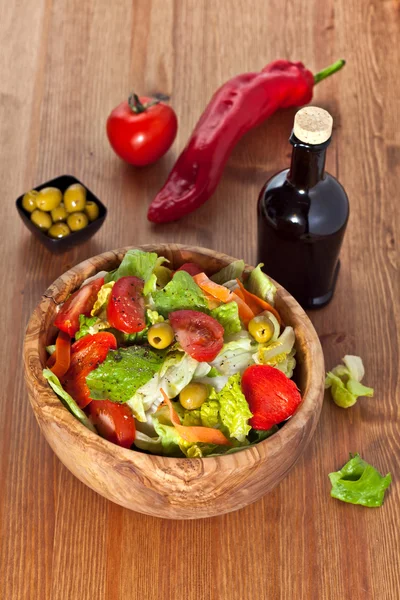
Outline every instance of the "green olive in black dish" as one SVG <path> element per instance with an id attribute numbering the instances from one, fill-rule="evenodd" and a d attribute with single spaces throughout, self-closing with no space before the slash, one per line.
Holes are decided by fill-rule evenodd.
<path id="1" fill-rule="evenodd" d="M 81 184 L 78 183 L 70 185 L 64 193 L 64 203 L 67 213 L 81 212 L 85 209 L 86 201 L 86 190 Z"/>
<path id="2" fill-rule="evenodd" d="M 57 207 L 58 207 L 62 200 L 62 195 L 61 191 L 57 188 L 53 187 L 47 187 L 40 190 L 37 198 L 37 208 L 43 211 L 50 212 Z"/>
<path id="3" fill-rule="evenodd" d="M 85 207 L 85 212 L 88 217 L 89 221 L 91 222 L 98 218 L 99 214 L 99 208 L 97 204 L 93 201 L 87 201 Z"/>
<path id="4" fill-rule="evenodd" d="M 51 216 L 54 223 L 65 221 L 67 220 L 68 214 L 66 210 L 63 202 L 61 202 L 60 205 L 55 208 L 51 211 Z"/>
<path id="5" fill-rule="evenodd" d="M 32 212 L 31 216 L 31 220 L 37 227 L 43 231 L 49 230 L 52 225 L 52 220 L 49 214 L 46 212 L 37 209 Z"/>
<path id="6" fill-rule="evenodd" d="M 74 212 L 68 216 L 67 223 L 72 232 L 77 231 L 84 229 L 88 224 L 88 218 L 86 214 L 82 212 Z"/>
<path id="7" fill-rule="evenodd" d="M 70 235 L 71 231 L 67 224 L 63 222 L 59 222 L 54 224 L 53 224 L 48 231 L 48 235 L 52 238 L 56 239 L 60 239 Z"/>
<path id="8" fill-rule="evenodd" d="M 39 192 L 35 190 L 31 190 L 24 195 L 22 201 L 22 206 L 27 212 L 32 213 L 37 207 L 37 197 L 38 199 Z"/>

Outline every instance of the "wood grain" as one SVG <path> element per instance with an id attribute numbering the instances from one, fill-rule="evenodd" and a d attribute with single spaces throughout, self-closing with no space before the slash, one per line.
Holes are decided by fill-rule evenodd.
<path id="1" fill-rule="evenodd" d="M 399 304 L 400 290 L 398 240 L 400 213 L 397 200 L 400 172 L 400 80 L 400 10 L 395 0 L 297 0 L 239 0 L 234 3 L 223 0 L 137 0 L 133 2 L 27 0 L 23 3 L 0 2 L 1 59 L 0 64 L 0 155 L 2 226 L 1 290 L 7 290 L 1 310 L 0 481 L 0 599 L 93 600 L 137 598 L 238 599 L 392 600 L 399 597 L 400 444 L 399 427 Z M 295 468 L 273 492 L 238 513 L 198 521 L 163 521 L 133 513 L 101 498 L 73 477 L 54 455 L 37 427 L 23 382 L 22 343 L 27 320 L 48 285 L 77 262 L 109 249 L 144 243 L 178 242 L 209 247 L 255 263 L 256 197 L 267 176 L 288 164 L 288 138 L 294 112 L 283 111 L 238 143 L 214 197 L 196 213 L 175 225 L 152 228 L 145 220 L 147 205 L 162 183 L 213 90 L 227 78 L 242 71 L 255 70 L 279 56 L 303 61 L 315 71 L 341 57 L 348 59 L 345 70 L 316 88 L 314 103 L 330 110 L 335 120 L 335 136 L 328 154 L 328 170 L 339 177 L 350 197 L 351 215 L 342 255 L 342 268 L 335 297 L 326 309 L 310 314 L 322 341 L 327 368 L 334 366 L 346 352 L 362 355 L 367 370 L 366 383 L 376 388 L 375 398 L 362 400 L 349 411 L 340 410 L 326 397 L 314 438 Z M 63 256 L 53 257 L 32 238 L 15 212 L 13 200 L 25 190 L 63 172 L 75 174 L 96 192 L 111 211 L 103 228 L 91 241 Z M 124 166 L 112 155 L 103 131 L 106 115 L 133 87 L 141 92 L 166 92 L 177 110 L 180 127 L 173 149 L 159 164 L 137 172 Z M 357 450 L 383 472 L 392 471 L 393 481 L 383 508 L 372 510 L 343 504 L 330 498 L 327 474 L 344 464 L 348 452 Z"/>
<path id="2" fill-rule="evenodd" d="M 318 421 L 323 400 L 325 368 L 321 345 L 312 324 L 301 307 L 283 288 L 277 285 L 276 307 L 284 323 L 294 328 L 296 339 L 296 380 L 302 396 L 302 402 L 295 414 L 275 435 L 248 450 L 221 457 L 210 457 L 206 459 L 178 459 L 149 455 L 117 447 L 105 441 L 78 422 L 65 408 L 49 386 L 42 373 L 47 357 L 46 346 L 54 342 L 54 322 L 58 306 L 88 278 L 100 271 L 116 269 L 127 249 L 107 252 L 84 261 L 58 278 L 45 292 L 28 323 L 24 346 L 25 377 L 30 401 L 40 428 L 53 450 L 68 469 L 85 484 L 105 497 L 127 508 L 153 516 L 174 519 L 194 519 L 218 516 L 251 504 L 273 489 L 288 473 L 302 454 L 311 439 Z M 144 251 L 154 251 L 168 260 L 170 268 L 175 270 L 187 262 L 195 262 L 211 275 L 235 260 L 224 254 L 201 248 L 174 244 L 142 245 Z"/>

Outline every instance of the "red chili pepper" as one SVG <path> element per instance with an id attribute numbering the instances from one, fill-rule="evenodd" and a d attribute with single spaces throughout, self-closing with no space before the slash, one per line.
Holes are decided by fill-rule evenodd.
<path id="1" fill-rule="evenodd" d="M 238 140 L 248 131 L 268 118 L 278 109 L 307 104 L 311 100 L 314 85 L 338 70 L 345 64 L 344 60 L 338 61 L 315 76 L 300 62 L 293 63 L 285 60 L 277 60 L 264 68 L 261 72 L 241 74 L 225 83 L 214 95 L 197 124 L 185 148 L 179 157 L 166 182 L 151 204 L 148 211 L 148 220 L 159 223 L 177 220 L 198 208 L 213 194 L 220 180 L 225 164 Z"/>

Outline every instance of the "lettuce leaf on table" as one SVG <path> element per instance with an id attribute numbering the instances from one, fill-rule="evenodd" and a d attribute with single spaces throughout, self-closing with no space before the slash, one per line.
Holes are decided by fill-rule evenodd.
<path id="1" fill-rule="evenodd" d="M 359 397 L 372 397 L 374 393 L 374 389 L 360 384 L 365 372 L 361 357 L 346 355 L 343 359 L 344 365 L 339 365 L 326 374 L 325 389 L 331 389 L 331 394 L 334 401 L 339 407 L 348 408 L 354 405 Z"/>
<path id="2" fill-rule="evenodd" d="M 361 458 L 358 453 L 352 455 L 350 452 L 350 459 L 339 471 L 330 473 L 329 478 L 332 485 L 331 496 L 342 501 L 349 503 L 362 505 L 368 507 L 378 507 L 382 505 L 384 497 L 385 491 L 392 481 L 390 472 L 384 478 L 376 469 Z"/>

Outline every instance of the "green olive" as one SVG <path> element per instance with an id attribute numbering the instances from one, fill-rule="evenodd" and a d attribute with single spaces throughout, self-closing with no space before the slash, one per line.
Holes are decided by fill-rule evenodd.
<path id="1" fill-rule="evenodd" d="M 31 190 L 23 196 L 22 202 L 22 206 L 27 212 L 32 213 L 37 207 L 37 199 L 39 194 L 40 193 L 35 190 Z"/>
<path id="2" fill-rule="evenodd" d="M 53 238 L 58 239 L 63 238 L 69 235 L 71 232 L 67 224 L 62 222 L 58 222 L 58 223 L 53 224 L 48 231 L 48 235 Z"/>
<path id="3" fill-rule="evenodd" d="M 61 201 L 60 205 L 55 208 L 51 211 L 51 216 L 54 223 L 65 221 L 67 220 L 68 214 L 65 209 L 64 203 L 62 202 Z"/>
<path id="4" fill-rule="evenodd" d="M 78 183 L 70 185 L 64 193 L 64 202 L 67 213 L 80 212 L 85 209 L 86 201 L 86 190 L 81 184 Z"/>
<path id="5" fill-rule="evenodd" d="M 208 389 L 206 385 L 201 383 L 190 383 L 180 392 L 179 399 L 182 406 L 186 409 L 191 410 L 195 409 L 200 408 L 207 398 L 209 394 Z"/>
<path id="6" fill-rule="evenodd" d="M 70 214 L 67 219 L 67 223 L 71 231 L 77 231 L 81 230 L 87 226 L 89 221 L 88 222 L 88 218 L 86 214 L 82 212 L 73 212 L 75 213 Z"/>
<path id="7" fill-rule="evenodd" d="M 31 221 L 40 229 L 44 231 L 46 231 L 51 227 L 52 223 L 52 222 L 51 218 L 49 214 L 40 210 L 37 209 L 32 212 L 31 217 Z"/>
<path id="8" fill-rule="evenodd" d="M 99 214 L 99 208 L 97 204 L 93 201 L 87 201 L 85 207 L 85 212 L 91 222 L 98 218 Z"/>
<path id="9" fill-rule="evenodd" d="M 270 341 L 274 333 L 274 329 L 273 325 L 266 315 L 261 314 L 256 316 L 249 322 L 248 327 L 249 332 L 258 343 L 266 343 Z"/>
<path id="10" fill-rule="evenodd" d="M 157 323 L 151 326 L 148 331 L 148 340 L 149 344 L 155 348 L 160 349 L 165 349 L 173 342 L 174 338 L 174 332 L 171 326 L 165 322 Z"/>
<path id="11" fill-rule="evenodd" d="M 60 190 L 56 188 L 52 187 L 48 187 L 40 190 L 37 198 L 37 206 L 40 210 L 44 211 L 49 212 L 58 206 L 61 202 L 62 198 L 62 194 Z"/>

